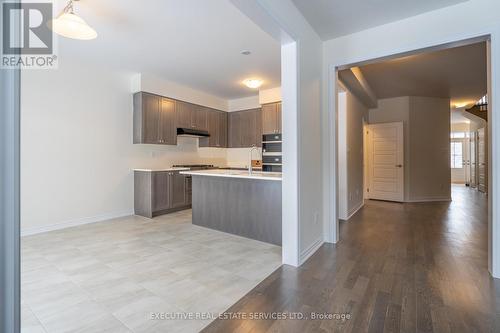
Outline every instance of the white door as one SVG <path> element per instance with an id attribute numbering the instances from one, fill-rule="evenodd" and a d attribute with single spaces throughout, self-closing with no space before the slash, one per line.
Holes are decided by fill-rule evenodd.
<path id="1" fill-rule="evenodd" d="M 455 184 L 466 184 L 467 182 L 468 169 L 467 148 L 467 143 L 465 138 L 452 138 L 450 144 L 451 170 L 451 182 Z"/>
<path id="2" fill-rule="evenodd" d="M 370 199 L 375 199 L 402 202 L 404 201 L 404 148 L 403 125 L 402 121 L 393 123 L 373 124 L 369 125 L 368 153 L 369 157 L 369 185 L 368 190 Z"/>

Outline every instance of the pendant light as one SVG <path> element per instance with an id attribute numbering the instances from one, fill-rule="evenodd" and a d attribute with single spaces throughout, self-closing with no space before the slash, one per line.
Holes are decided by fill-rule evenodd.
<path id="1" fill-rule="evenodd" d="M 69 38 L 81 40 L 89 40 L 97 38 L 97 32 L 92 28 L 81 18 L 74 13 L 74 7 L 73 9 L 74 2 L 79 0 L 70 0 L 63 10 L 56 19 L 52 20 L 51 25 L 51 29 L 56 33 L 62 36 Z"/>

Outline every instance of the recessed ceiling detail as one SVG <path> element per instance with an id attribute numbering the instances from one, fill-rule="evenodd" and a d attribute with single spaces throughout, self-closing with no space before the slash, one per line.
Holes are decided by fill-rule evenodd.
<path id="1" fill-rule="evenodd" d="M 326 40 L 346 35 L 420 14 L 456 4 L 468 0 L 351 0 L 347 1 L 343 0 L 292 0 L 318 34 L 324 40 Z"/>
<path id="2" fill-rule="evenodd" d="M 427 53 L 361 66 L 360 68 L 366 80 L 378 99 L 390 98 L 404 96 L 417 96 L 450 98 L 452 106 L 457 104 L 471 105 L 487 93 L 487 63 L 486 42 L 475 44 Z"/>

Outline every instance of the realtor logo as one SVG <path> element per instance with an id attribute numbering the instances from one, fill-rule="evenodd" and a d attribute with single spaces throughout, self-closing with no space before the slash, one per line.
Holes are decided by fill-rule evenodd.
<path id="1" fill-rule="evenodd" d="M 23 69 L 30 68 L 55 68 L 57 57 L 54 53 L 54 42 L 53 33 L 49 27 L 51 21 L 53 16 L 53 8 L 52 3 L 48 2 L 18 3 L 7 2 L 2 4 L 2 51 L 1 68 L 9 68 L 22 67 Z"/>

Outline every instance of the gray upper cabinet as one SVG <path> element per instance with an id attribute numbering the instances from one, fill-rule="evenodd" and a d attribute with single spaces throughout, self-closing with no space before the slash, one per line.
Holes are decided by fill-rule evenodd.
<path id="1" fill-rule="evenodd" d="M 139 143 L 146 144 L 163 144 L 174 145 L 178 142 L 175 130 L 175 101 L 156 95 L 143 92 L 139 92 L 133 95 L 134 105 L 134 116 L 133 131 L 134 135 L 133 140 L 135 144 Z"/>
<path id="2" fill-rule="evenodd" d="M 277 103 L 277 129 L 278 133 L 282 133 L 282 103 L 280 102 L 281 103 Z"/>
<path id="3" fill-rule="evenodd" d="M 181 101 L 176 101 L 176 128 L 190 128 L 202 130 L 207 130 L 207 118 L 208 108 L 201 106 Z"/>
<path id="4" fill-rule="evenodd" d="M 195 129 L 202 130 L 208 130 L 208 126 L 207 117 L 209 108 L 201 106 L 196 105 L 194 109 L 193 118 L 193 124 Z"/>
<path id="5" fill-rule="evenodd" d="M 228 115 L 228 146 L 231 148 L 238 148 L 242 147 L 242 142 L 240 134 L 241 132 L 240 127 L 241 129 L 241 112 L 230 112 Z"/>
<path id="6" fill-rule="evenodd" d="M 180 101 L 176 101 L 176 128 L 189 128 L 193 127 L 192 120 L 194 109 L 192 104 Z"/>
<path id="7" fill-rule="evenodd" d="M 262 131 L 264 135 L 269 134 L 274 134 L 282 132 L 282 119 L 281 102 L 275 103 L 266 104 L 262 106 Z"/>
<path id="8" fill-rule="evenodd" d="M 248 110 L 235 112 L 230 112 L 228 116 L 229 118 L 228 124 L 229 128 L 228 132 L 229 134 L 229 147 L 234 148 L 240 148 L 256 146 L 261 146 L 262 136 L 262 114 L 261 109 L 252 109 Z"/>
<path id="9" fill-rule="evenodd" d="M 162 144 L 177 145 L 177 135 L 175 123 L 176 119 L 175 110 L 175 101 L 167 98 L 162 97 L 160 105 L 160 140 Z"/>
<path id="10" fill-rule="evenodd" d="M 214 110 L 211 109 L 207 111 L 207 129 L 211 137 L 205 138 L 200 138 L 199 145 L 201 147 L 215 147 L 220 148 L 227 147 L 227 139 L 228 117 L 227 112 Z"/>
<path id="11" fill-rule="evenodd" d="M 219 128 L 218 129 L 218 133 L 219 143 L 220 147 L 228 147 L 228 113 L 226 112 L 219 112 L 218 119 Z"/>
<path id="12" fill-rule="evenodd" d="M 160 143 L 159 135 L 160 103 L 161 98 L 158 96 L 140 92 L 133 95 L 134 106 L 134 113 L 133 134 L 134 132 L 133 142 L 136 143 L 155 144 Z"/>

